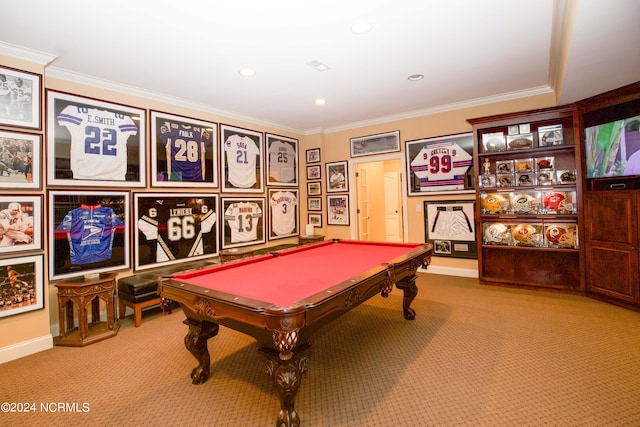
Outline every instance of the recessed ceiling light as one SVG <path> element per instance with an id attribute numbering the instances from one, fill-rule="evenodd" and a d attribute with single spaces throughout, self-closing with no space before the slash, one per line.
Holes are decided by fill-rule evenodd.
<path id="1" fill-rule="evenodd" d="M 244 76 L 248 77 L 253 76 L 256 74 L 254 70 L 250 68 L 246 68 L 242 69 L 238 72 L 243 76 Z"/>
<path id="2" fill-rule="evenodd" d="M 410 75 L 408 78 L 409 81 L 418 81 L 423 79 L 424 77 L 424 75 L 420 74 L 413 74 L 415 75 Z"/>
<path id="3" fill-rule="evenodd" d="M 316 105 L 324 105 L 326 104 L 326 100 L 324 99 L 317 99 L 314 101 Z"/>
<path id="4" fill-rule="evenodd" d="M 359 22 L 355 24 L 351 27 L 351 31 L 356 34 L 363 34 L 368 32 L 372 29 L 372 25 L 370 23 L 366 22 L 362 21 L 364 22 Z"/>

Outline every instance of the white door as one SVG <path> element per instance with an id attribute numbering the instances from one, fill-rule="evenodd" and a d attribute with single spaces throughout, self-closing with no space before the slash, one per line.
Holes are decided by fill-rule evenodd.
<path id="1" fill-rule="evenodd" d="M 366 167 L 358 167 L 356 172 L 357 194 L 358 234 L 358 240 L 370 241 L 369 222 L 370 219 L 369 214 L 369 194 L 367 178 L 367 171 Z"/>
<path id="2" fill-rule="evenodd" d="M 384 179 L 385 216 L 386 234 L 386 242 L 401 242 L 402 240 L 401 214 L 400 210 L 402 206 L 400 196 L 400 176 L 398 172 L 384 172 Z"/>

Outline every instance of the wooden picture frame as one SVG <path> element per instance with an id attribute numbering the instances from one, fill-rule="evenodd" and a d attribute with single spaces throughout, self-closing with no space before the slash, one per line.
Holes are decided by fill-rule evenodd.
<path id="1" fill-rule="evenodd" d="M 315 226 L 313 227 L 321 228 L 322 226 L 322 214 L 310 213 L 308 213 L 308 224 Z"/>
<path id="2" fill-rule="evenodd" d="M 269 202 L 269 229 L 268 240 L 274 240 L 300 235 L 299 216 L 299 190 L 288 188 L 270 188 L 268 192 Z"/>
<path id="3" fill-rule="evenodd" d="M 425 231 L 425 241 L 433 245 L 435 256 L 462 258 L 477 258 L 478 254 L 475 225 L 475 201 L 458 201 L 445 200 L 441 201 L 424 201 Z"/>
<path id="4" fill-rule="evenodd" d="M 47 90 L 47 185 L 106 187 L 145 187 L 147 171 L 146 166 L 146 110 L 142 109 L 55 91 Z"/>
<path id="5" fill-rule="evenodd" d="M 12 258 L 0 259 L 0 276 L 5 277 L 4 281 L 0 282 L 0 318 L 2 318 L 43 309 L 44 307 L 44 254 Z"/>
<path id="6" fill-rule="evenodd" d="M 220 124 L 220 139 L 221 147 L 220 151 L 222 182 L 222 192 L 251 193 L 264 193 L 263 144 L 263 133 L 224 124 Z"/>
<path id="7" fill-rule="evenodd" d="M 38 134 L 4 131 L 0 131 L 0 188 L 5 189 L 42 189 L 42 137 Z M 15 148 L 16 152 L 11 154 L 13 162 L 4 159 L 5 154 Z"/>
<path id="8" fill-rule="evenodd" d="M 42 206 L 43 200 L 43 196 L 39 195 L 32 196 L 22 195 L 12 195 L 10 196 L 0 196 L 0 255 L 9 253 L 39 250 L 43 249 L 43 210 Z"/>
<path id="9" fill-rule="evenodd" d="M 49 230 L 48 234 L 49 252 L 49 279 L 54 280 L 92 275 L 130 268 L 130 216 L 129 192 L 121 191 L 106 192 L 102 191 L 60 191 L 52 190 L 48 192 L 49 206 Z M 72 252 L 71 247 L 78 248 Z"/>
<path id="10" fill-rule="evenodd" d="M 320 165 L 315 165 L 311 166 L 307 166 L 306 172 L 307 178 L 307 180 L 320 180 L 321 178 L 321 170 L 322 170 Z"/>
<path id="11" fill-rule="evenodd" d="M 266 201 L 264 197 L 249 198 L 229 197 L 227 198 L 223 197 L 222 200 L 221 210 L 223 221 L 221 225 L 222 235 L 222 249 L 253 245 L 265 243 L 265 219 Z"/>
<path id="12" fill-rule="evenodd" d="M 218 156 L 217 123 L 205 121 L 152 110 L 150 114 L 151 132 L 151 186 L 156 187 L 197 187 L 218 188 Z"/>
<path id="13" fill-rule="evenodd" d="M 268 133 L 265 134 L 266 147 L 267 185 L 278 186 L 299 186 L 298 151 L 298 140 L 296 139 Z"/>
<path id="14" fill-rule="evenodd" d="M 349 204 L 349 195 L 327 195 L 327 225 L 350 225 Z"/>
<path id="15" fill-rule="evenodd" d="M 308 182 L 307 185 L 307 195 L 310 196 L 318 196 L 322 194 L 322 186 L 320 181 L 315 181 L 313 182 Z"/>
<path id="16" fill-rule="evenodd" d="M 320 197 L 308 197 L 307 200 L 307 210 L 310 211 L 322 211 L 322 198 Z"/>
<path id="17" fill-rule="evenodd" d="M 134 231 L 133 235 L 134 249 L 134 270 L 136 271 L 208 258 L 219 255 L 219 225 L 218 216 L 219 195 L 210 193 L 144 193 L 134 193 Z"/>
<path id="18" fill-rule="evenodd" d="M 400 145 L 400 131 L 392 131 L 384 133 L 360 137 L 350 139 L 351 157 L 357 157 L 394 152 L 398 152 L 401 150 Z"/>
<path id="19" fill-rule="evenodd" d="M 8 67 L 0 66 L 0 125 L 4 126 L 17 127 L 40 130 L 42 127 L 41 120 L 42 114 L 41 110 L 42 88 L 42 75 Z"/>
<path id="20" fill-rule="evenodd" d="M 349 192 L 349 182 L 347 161 L 336 162 L 326 163 L 326 189 L 327 193 L 344 192 Z"/>
<path id="21" fill-rule="evenodd" d="M 306 163 L 308 164 L 315 163 L 319 163 L 321 160 L 321 153 L 320 148 L 312 148 L 314 149 L 310 149 L 306 150 Z"/>

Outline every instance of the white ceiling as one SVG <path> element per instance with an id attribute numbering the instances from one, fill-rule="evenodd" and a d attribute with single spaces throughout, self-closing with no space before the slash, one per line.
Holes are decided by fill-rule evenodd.
<path id="1" fill-rule="evenodd" d="M 559 104 L 569 103 L 640 80 L 640 0 L 240 0 L 228 1 L 184 0 L 22 0 L 4 2 L 0 15 L 0 54 L 47 58 L 46 76 L 78 81 L 184 105 L 233 118 L 239 118 L 304 133 L 332 130 L 534 94 L 555 91 Z M 365 19 L 374 26 L 369 33 L 357 35 L 350 32 L 350 26 Z M 238 71 L 246 66 L 257 70 L 254 77 L 242 77 Z M 307 64 L 318 60 L 330 68 L 322 73 Z M 425 79 L 411 83 L 407 78 L 414 74 L 423 74 Z M 314 106 L 315 98 L 326 98 L 326 105 Z"/>

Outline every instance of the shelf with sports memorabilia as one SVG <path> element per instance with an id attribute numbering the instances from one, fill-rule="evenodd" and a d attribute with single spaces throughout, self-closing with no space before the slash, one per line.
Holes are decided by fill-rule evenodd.
<path id="1" fill-rule="evenodd" d="M 571 105 L 467 120 L 472 124 L 475 147 L 474 156 L 477 208 L 476 215 L 480 283 L 552 289 L 580 293 L 584 288 L 584 279 L 580 266 L 583 259 L 583 251 L 579 242 L 582 224 L 580 140 L 576 107 Z"/>

